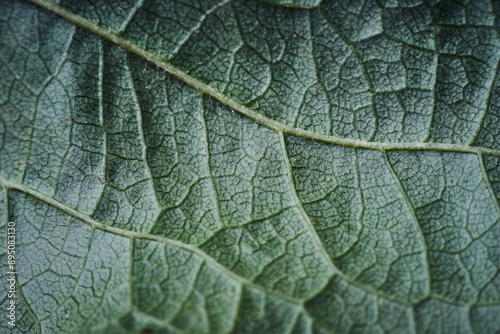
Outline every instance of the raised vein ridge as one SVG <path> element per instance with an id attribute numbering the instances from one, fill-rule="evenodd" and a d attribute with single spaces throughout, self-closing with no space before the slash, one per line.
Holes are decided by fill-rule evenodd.
<path id="1" fill-rule="evenodd" d="M 302 307 L 309 299 L 305 300 L 296 299 L 268 289 L 249 280 L 239 275 L 228 269 L 198 247 L 176 240 L 148 233 L 131 231 L 126 229 L 110 226 L 102 223 L 56 200 L 25 185 L 11 182 L 0 176 L 0 188 L 3 188 L 6 196 L 7 190 L 16 190 L 33 197 L 79 220 L 88 224 L 92 227 L 106 232 L 130 238 L 145 239 L 180 248 L 195 254 L 218 270 L 238 283 L 243 284 L 290 303 L 298 305 Z M 325 254 L 330 263 L 333 276 L 330 279 L 336 276 L 340 278 L 349 284 L 368 293 L 398 304 L 406 306 L 410 305 L 387 294 L 382 294 L 367 287 L 359 284 L 348 277 L 342 272 L 337 269 L 329 257 Z M 320 293 L 326 287 L 324 287 L 317 292 Z"/>
<path id="2" fill-rule="evenodd" d="M 147 239 L 180 248 L 196 254 L 202 259 L 235 281 L 246 285 L 291 303 L 295 304 L 302 305 L 303 301 L 286 296 L 264 288 L 252 282 L 247 279 L 236 274 L 224 267 L 196 246 L 191 245 L 175 240 L 147 233 L 135 232 L 120 228 L 110 226 L 97 221 L 86 215 L 77 211 L 54 199 L 24 185 L 11 182 L 0 176 L 0 188 L 9 189 L 20 191 L 46 203 L 88 224 L 94 228 L 115 234 L 131 238 Z"/>
<path id="3" fill-rule="evenodd" d="M 27 0 L 58 15 L 77 26 L 113 43 L 129 52 L 133 53 L 161 68 L 172 75 L 201 92 L 211 97 L 260 124 L 275 131 L 313 140 L 347 147 L 371 149 L 376 150 L 421 150 L 444 151 L 478 154 L 485 154 L 500 157 L 500 149 L 456 144 L 425 142 L 398 143 L 374 142 L 321 134 L 287 125 L 268 118 L 262 115 L 195 78 L 150 52 L 113 32 L 106 29 L 76 14 L 69 11 L 57 4 L 46 0 Z"/>

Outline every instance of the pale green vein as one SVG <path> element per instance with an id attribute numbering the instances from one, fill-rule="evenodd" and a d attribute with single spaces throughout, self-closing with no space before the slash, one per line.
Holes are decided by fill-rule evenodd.
<path id="1" fill-rule="evenodd" d="M 140 0 L 136 2 L 136 3 L 125 20 L 123 22 L 118 31 L 121 32 L 125 31 L 125 30 L 128 26 L 134 17 L 137 11 L 143 6 L 144 0 Z"/>
<path id="2" fill-rule="evenodd" d="M 286 169 L 286 172 L 291 193 L 296 206 L 300 212 L 305 222 L 309 232 L 317 246 L 320 252 L 325 259 L 333 275 L 332 278 L 336 275 L 349 284 L 368 293 L 402 305 L 409 306 L 405 301 L 399 300 L 389 295 L 384 294 L 379 291 L 376 291 L 364 285 L 360 284 L 345 274 L 339 269 L 335 265 L 331 257 L 329 256 L 325 247 L 318 235 L 309 216 L 305 210 L 295 188 L 295 185 L 292 168 L 290 162 L 287 151 L 283 133 L 278 132 L 282 154 Z M 316 293 L 319 294 L 323 291 L 325 286 Z"/>
<path id="3" fill-rule="evenodd" d="M 478 138 L 483 127 L 485 121 L 488 114 L 488 111 L 494 91 L 499 70 L 500 70 L 500 56 L 496 63 L 494 70 L 494 74 L 488 91 L 488 96 L 481 115 L 475 132 L 470 141 L 470 144 L 474 144 Z"/>
<path id="4" fill-rule="evenodd" d="M 199 284 L 200 274 L 203 270 L 205 263 L 200 263 L 200 264 L 196 269 L 195 277 L 194 280 L 190 280 L 190 285 L 187 290 L 190 292 L 185 295 L 185 296 L 178 306 L 176 311 L 174 312 L 170 318 L 173 319 L 177 318 L 183 311 L 187 311 L 189 309 L 186 306 L 193 295 L 196 291 L 197 286 L 198 282 Z"/>
<path id="5" fill-rule="evenodd" d="M 301 9 L 309 9 L 316 8 L 320 6 L 323 0 L 317 0 L 312 4 L 308 4 L 294 3 L 293 1 L 285 2 L 279 3 L 281 2 L 275 2 L 271 0 L 257 0 L 255 1 L 263 3 L 276 7 L 290 8 Z"/>
<path id="6" fill-rule="evenodd" d="M 238 293 L 237 295 L 238 301 L 236 307 L 235 314 L 238 315 L 242 313 L 243 295 L 244 294 L 243 289 L 241 286 L 238 286 L 237 291 L 238 289 Z M 234 321 L 233 322 L 231 330 L 227 333 L 237 333 L 238 317 L 235 317 Z"/>
<path id="7" fill-rule="evenodd" d="M 432 40 L 434 48 L 434 52 L 436 56 L 436 66 L 434 72 L 434 79 L 432 93 L 432 97 L 433 101 L 432 106 L 432 110 L 430 122 L 428 124 L 427 135 L 425 141 L 429 141 L 432 135 L 432 131 L 434 120 L 435 113 L 436 109 L 436 90 L 438 83 L 438 79 L 437 74 L 438 76 L 439 60 L 439 52 L 437 42 L 437 38 L 438 30 L 437 25 L 435 21 L 435 14 L 433 8 L 428 4 L 424 1 L 424 5 L 427 9 L 431 15 L 432 26 L 433 32 L 433 36 Z"/>
<path id="8" fill-rule="evenodd" d="M 422 244 L 425 264 L 425 271 L 426 269 L 428 279 L 426 281 L 426 295 L 428 295 L 431 289 L 430 284 L 431 279 L 430 274 L 430 263 L 428 257 L 428 249 L 424 234 L 417 218 L 413 204 L 411 202 L 407 193 L 400 182 L 399 178 L 395 172 L 393 167 L 388 158 L 386 152 L 382 153 L 387 168 L 391 175 L 412 217 L 415 224 L 415 229 L 418 233 L 421 244 Z"/>
<path id="9" fill-rule="evenodd" d="M 206 121 L 205 100 L 204 102 L 203 96 L 199 96 L 199 104 L 201 113 L 201 117 L 203 121 L 202 124 L 205 138 L 205 150 L 207 162 L 208 177 L 215 199 L 216 208 L 216 212 L 217 218 L 221 226 L 225 226 L 224 220 L 223 222 L 222 217 L 220 206 L 220 199 L 218 191 L 215 184 L 212 169 L 210 162 L 210 158 L 209 137 Z M 204 243 L 203 241 L 199 246 L 202 244 L 204 244 L 208 241 L 206 239 Z"/>
<path id="10" fill-rule="evenodd" d="M 78 284 L 85 272 L 89 257 L 90 256 L 84 256 L 84 259 L 79 271 L 78 275 L 74 278 L 72 286 L 70 291 L 65 298 L 60 301 L 58 309 L 62 307 L 67 301 L 73 298 L 74 294 L 78 287 Z M 90 249 L 95 233 L 95 230 L 92 230 L 89 240 L 88 248 Z M 71 232 L 68 228 L 62 242 L 63 245 L 66 244 L 68 234 Z M 36 280 L 36 276 L 32 276 L 23 284 L 27 285 L 30 282 Z M 39 320 L 45 321 L 54 315 L 50 313 L 43 318 Z M 56 313 L 57 309 L 53 312 Z M 94 310 L 95 312 L 95 307 Z"/>
<path id="11" fill-rule="evenodd" d="M 409 318 L 410 322 L 410 327 L 408 328 L 412 329 L 412 333 L 417 333 L 416 321 L 415 316 L 415 310 L 412 306 L 412 308 L 408 308 L 408 311 L 410 314 Z"/>
<path id="12" fill-rule="evenodd" d="M 477 147 L 461 144 L 436 143 L 428 142 L 424 143 L 420 142 L 404 143 L 374 142 L 321 134 L 287 125 L 268 118 L 247 107 L 239 102 L 223 94 L 212 87 L 189 75 L 166 61 L 125 38 L 98 25 L 80 16 L 65 9 L 59 5 L 47 0 L 27 0 L 37 5 L 53 12 L 70 22 L 106 40 L 110 41 L 118 46 L 147 60 L 201 92 L 216 99 L 222 103 L 270 129 L 281 132 L 313 140 L 349 147 L 361 148 L 379 150 L 425 150 L 458 152 L 476 154 L 485 154 L 500 157 L 500 149 L 496 149 L 481 147 Z"/>
<path id="13" fill-rule="evenodd" d="M 172 57 L 178 56 L 177 55 L 180 50 L 185 44 L 192 36 L 202 25 L 208 16 L 216 10 L 221 7 L 226 5 L 229 1 L 230 0 L 225 0 L 211 8 L 202 15 L 201 15 L 196 23 L 190 30 L 188 34 L 182 40 L 178 42 L 176 47 L 173 51 L 172 53 Z"/>
<path id="14" fill-rule="evenodd" d="M 172 324 L 165 321 L 163 321 L 149 314 L 145 313 L 138 309 L 134 309 L 133 312 L 136 315 L 144 319 L 144 322 L 149 324 L 154 325 L 159 328 L 161 328 L 157 331 L 160 332 L 165 329 L 166 333 L 181 333 L 181 331 L 173 325 Z"/>
<path id="15" fill-rule="evenodd" d="M 99 80 L 98 95 L 99 103 L 98 107 L 100 124 L 103 130 L 103 142 L 102 146 L 103 150 L 102 154 L 103 156 L 102 160 L 101 174 L 103 174 L 98 177 L 103 184 L 103 188 L 95 205 L 94 209 L 99 207 L 103 197 L 106 185 L 106 171 L 107 161 L 108 141 L 105 122 L 104 113 L 103 87 L 104 55 L 104 48 L 102 43 L 100 41 L 99 46 L 99 69 L 98 76 Z"/>
<path id="16" fill-rule="evenodd" d="M 39 105 L 42 97 L 44 93 L 51 83 L 55 80 L 57 80 L 59 74 L 63 67 L 63 66 L 67 59 L 68 52 L 72 45 L 74 40 L 75 34 L 76 29 L 74 29 L 68 41 L 63 55 L 60 61 L 57 65 L 54 70 L 48 78 L 44 81 L 43 86 L 40 90 L 36 98 L 35 111 L 33 115 L 33 120 L 32 122 L 34 126 L 31 127 L 31 131 L 30 138 L 28 145 L 26 160 L 26 165 L 22 173 L 22 177 L 23 183 L 26 178 L 28 171 L 27 167 L 31 158 L 34 135 L 36 131 L 37 116 L 38 114 L 36 109 Z M 11 72 L 16 73 L 16 70 Z M 71 109 L 70 111 L 70 117 L 71 115 Z"/>
<path id="17" fill-rule="evenodd" d="M 497 212 L 497 215 L 500 219 L 500 204 L 496 197 L 495 193 L 491 185 L 484 163 L 484 159 L 482 155 L 478 154 L 477 156 L 483 179 L 493 203 Z"/>
<path id="18" fill-rule="evenodd" d="M 126 66 L 127 66 L 127 78 L 131 84 L 132 92 L 132 97 L 134 104 L 136 108 L 136 118 L 140 144 L 142 149 L 142 158 L 144 162 L 145 167 L 145 171 L 154 193 L 155 203 L 157 208 L 161 208 L 160 201 L 156 190 L 151 171 L 147 157 L 147 153 L 148 149 L 146 145 L 143 127 L 142 111 L 137 95 L 137 90 L 132 75 L 130 68 L 130 63 L 129 58 L 127 58 L 128 62 Z"/>
<path id="19" fill-rule="evenodd" d="M 309 231 L 309 233 L 312 237 L 322 255 L 325 259 L 333 275 L 334 274 L 341 274 L 340 270 L 335 266 L 331 258 L 328 254 L 314 227 L 310 218 L 306 212 L 303 206 L 301 201 L 298 196 L 295 186 L 292 169 L 288 155 L 283 133 L 280 132 L 278 133 L 280 142 L 281 150 L 286 169 L 286 172 L 290 189 L 290 191 L 296 206 L 300 212 L 304 220 Z"/>
<path id="20" fill-rule="evenodd" d="M 90 217 L 75 210 L 50 197 L 24 185 L 11 182 L 6 180 L 0 176 L 0 186 L 6 189 L 10 189 L 20 191 L 48 204 L 68 214 L 73 217 L 82 221 L 97 229 L 107 232 L 131 238 L 137 238 L 151 240 L 183 249 L 195 254 L 210 265 L 238 283 L 243 284 L 293 304 L 302 305 L 302 301 L 281 294 L 264 288 L 234 273 L 223 266 L 197 247 L 175 240 L 147 233 L 136 232 L 106 225 L 95 220 Z"/>

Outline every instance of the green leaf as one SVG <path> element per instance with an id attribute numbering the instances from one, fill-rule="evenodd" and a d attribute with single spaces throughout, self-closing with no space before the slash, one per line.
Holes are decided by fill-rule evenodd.
<path id="1" fill-rule="evenodd" d="M 500 333 L 500 293 L 500 47 L 499 2 L 483 0 L 460 3 L 445 1 L 250 0 L 198 1 L 114 0 L 2 1 L 0 15 L 0 232 L 6 237 L 7 221 L 16 222 L 16 328 L 11 328 L 3 316 L 1 330 L 26 333 Z M 7 247 L 0 247 L 2 281 L 6 284 Z M 1 310 L 10 302 L 6 289 L 0 291 Z"/>

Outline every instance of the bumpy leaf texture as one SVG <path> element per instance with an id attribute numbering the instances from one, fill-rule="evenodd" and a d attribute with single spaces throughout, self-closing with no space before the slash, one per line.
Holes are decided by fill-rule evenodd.
<path id="1" fill-rule="evenodd" d="M 499 1 L 376 0 L 244 0 L 62 0 L 2 1 L 0 5 L 0 211 L 2 236 L 9 220 L 17 225 L 18 325 L 12 330 L 2 318 L 0 328 L 18 333 L 500 333 L 500 82 Z M 6 274 L 6 253 L 2 245 L 0 272 Z M 1 310 L 7 307 L 6 288 L 0 291 Z"/>

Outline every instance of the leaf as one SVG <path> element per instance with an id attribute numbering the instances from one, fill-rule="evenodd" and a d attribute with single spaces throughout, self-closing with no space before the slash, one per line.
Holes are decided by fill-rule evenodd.
<path id="1" fill-rule="evenodd" d="M 497 2 L 345 1 L 270 0 L 266 1 L 122 1 L 32 0 L 33 5 L 22 1 L 4 1 L 0 15 L 0 202 L 3 234 L 9 220 L 17 224 L 17 325 L 12 332 L 85 333 L 489 333 L 500 332 L 500 151 L 499 6 Z M 6 248 L 2 247 L 1 270 L 6 274 Z M 0 294 L 3 311 L 9 301 L 4 288 Z M 4 318 L 2 330 L 11 329 Z"/>

